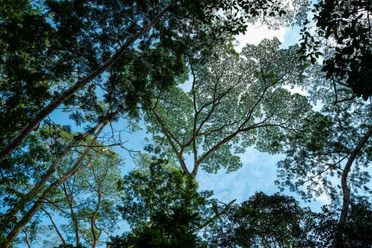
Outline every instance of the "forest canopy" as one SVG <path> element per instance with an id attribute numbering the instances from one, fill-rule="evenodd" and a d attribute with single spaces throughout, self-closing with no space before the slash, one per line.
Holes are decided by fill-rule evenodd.
<path id="1" fill-rule="evenodd" d="M 251 247 L 372 247 L 371 167 L 372 155 L 372 91 L 371 2 L 367 0 L 286 0 L 168 0 L 114 1 L 96 0 L 1 0 L 0 8 L 0 247 Z M 239 173 L 248 166 L 245 162 L 248 150 L 260 155 L 255 164 L 265 169 L 268 157 L 276 160 L 275 186 L 268 193 L 258 182 L 257 193 L 242 187 L 246 199 L 240 200 L 222 177 L 220 184 L 225 186 L 228 198 L 220 196 L 216 184 L 206 189 L 203 185 L 212 174 Z M 265 38 L 257 44 L 242 44 L 241 49 L 236 47 L 238 35 L 254 36 L 250 28 L 258 26 L 274 30 L 283 30 L 299 38 L 284 46 L 277 37 Z M 239 180 L 254 181 L 257 176 L 253 173 Z M 322 206 L 314 209 L 314 202 Z"/>

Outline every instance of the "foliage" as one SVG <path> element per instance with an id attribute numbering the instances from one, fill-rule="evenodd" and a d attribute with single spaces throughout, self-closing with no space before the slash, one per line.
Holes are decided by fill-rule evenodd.
<path id="1" fill-rule="evenodd" d="M 238 54 L 233 47 L 234 35 L 244 32 L 250 24 L 261 23 L 273 28 L 295 23 L 304 17 L 307 0 L 284 1 L 272 0 L 245 1 L 241 0 L 144 0 L 127 1 L 85 0 L 5 1 L 0 6 L 0 191 L 0 246 L 5 247 L 23 242 L 30 246 L 42 238 L 46 246 L 72 247 L 99 246 L 114 230 L 121 216 L 132 228 L 121 236 L 111 237 L 110 247 L 323 247 L 338 246 L 338 233 L 343 247 L 371 247 L 371 211 L 368 201 L 358 201 L 360 194 L 369 197 L 372 191 L 366 186 L 370 179 L 368 168 L 372 161 L 371 144 L 371 106 L 354 96 L 371 97 L 371 63 L 370 0 L 346 1 L 324 0 L 314 5 L 314 34 L 305 21 L 300 45 L 281 50 L 279 40 L 263 40 L 258 46 L 248 45 Z M 240 155 L 249 147 L 272 154 L 282 152 L 287 157 L 279 163 L 279 185 L 301 193 L 305 199 L 314 199 L 325 194 L 332 200 L 332 206 L 324 207 L 322 213 L 312 213 L 308 208 L 301 208 L 294 198 L 277 194 L 268 196 L 260 192 L 240 204 L 222 204 L 212 198 L 212 191 L 198 191 L 197 176 L 199 168 L 215 173 L 222 168 L 231 173 L 241 167 Z M 106 139 L 97 140 L 106 124 L 111 124 L 112 141 L 117 132 L 115 123 L 128 116 L 133 124 L 143 112 L 147 131 L 153 134 L 153 142 L 136 159 L 140 166 L 121 179 L 120 158 L 106 146 Z M 87 129 L 85 133 L 72 132 L 69 126 L 59 125 L 44 119 L 59 107 L 69 113 L 70 122 Z M 293 93 L 289 88 L 300 84 L 308 88 L 309 97 Z M 308 100 L 323 104 L 320 111 L 313 110 Z M 309 68 L 297 58 L 301 55 L 315 65 Z M 315 63 L 324 55 L 323 67 Z M 341 177 L 342 187 L 335 186 Z M 340 198 L 344 202 L 339 214 Z M 334 92 L 328 86 L 333 82 Z M 22 237 L 15 238 L 22 231 Z"/>
<path id="2" fill-rule="evenodd" d="M 105 148 L 97 148 L 101 154 L 92 154 L 93 158 L 90 162 L 90 165 L 84 170 L 68 180 L 52 195 L 48 199 L 49 203 L 45 208 L 52 216 L 65 219 L 65 224 L 58 226 L 65 234 L 68 240 L 77 242 L 76 245 L 95 246 L 103 243 L 104 233 L 109 233 L 118 221 L 118 216 L 115 207 L 119 200 L 120 193 L 117 189 L 117 183 L 120 178 L 120 169 L 119 171 L 120 160 L 116 154 L 109 150 L 105 152 Z M 64 167 L 68 169 L 68 163 Z"/>
<path id="3" fill-rule="evenodd" d="M 84 0 L 68 1 L 51 0 L 43 1 L 25 1 L 7 2 L 2 6 L 0 42 L 2 67 L 1 72 L 0 95 L 2 99 L 0 107 L 0 120 L 9 120 L 1 125 L 1 161 L 20 144 L 39 124 L 44 119 L 60 105 L 74 105 L 78 102 L 78 106 L 85 108 L 83 103 L 102 96 L 97 88 L 103 89 L 106 102 L 115 113 L 128 112 L 134 114 L 139 103 L 145 103 L 155 89 L 174 84 L 178 76 L 185 73 L 185 57 L 202 54 L 212 46 L 225 38 L 226 32 L 235 34 L 244 31 L 247 26 L 246 22 L 268 14 L 270 19 L 285 15 L 285 6 L 276 1 L 257 1 L 250 3 L 240 1 L 210 0 L 197 2 L 188 0 L 178 1 L 88 1 Z M 215 13 L 229 14 L 229 22 L 219 20 Z M 235 9 L 244 10 L 242 15 L 236 15 Z"/>
<path id="4" fill-rule="evenodd" d="M 50 86 L 50 79 L 56 81 L 65 79 L 64 71 L 67 71 L 68 64 L 63 63 L 64 59 L 61 54 L 56 54 L 55 51 L 59 45 L 57 32 L 48 22 L 39 9 L 33 8 L 29 1 L 2 1 L 0 12 L 0 77 L 0 147 L 6 144 L 14 134 L 14 131 L 20 130 L 30 118 L 38 112 L 51 97 Z M 70 39 L 66 35 L 64 39 Z"/>
<path id="5" fill-rule="evenodd" d="M 309 236 L 313 223 L 312 214 L 309 209 L 302 209 L 294 198 L 287 196 L 276 194 L 270 196 L 258 191 L 256 194 L 240 204 L 236 204 L 214 225 L 211 228 L 206 234 L 209 244 L 214 247 L 314 247 Z"/>
<path id="6" fill-rule="evenodd" d="M 334 83 L 344 85 L 352 89 L 353 93 L 357 96 L 367 100 L 372 94 L 371 80 L 372 76 L 371 67 L 372 55 L 371 38 L 372 40 L 370 21 L 372 8 L 369 0 L 350 0 L 344 1 L 326 0 L 322 0 L 315 4 L 312 11 L 314 14 L 313 21 L 316 26 L 313 34 L 311 34 L 311 28 L 307 26 L 308 22 L 306 22 L 302 30 L 301 48 L 303 56 L 310 57 L 313 64 L 325 49 L 324 60 L 322 70 L 326 73 L 326 77 L 335 81 Z"/>
<path id="7" fill-rule="evenodd" d="M 67 145 L 68 140 L 72 138 L 74 134 L 70 132 L 69 127 L 50 123 L 46 123 L 26 141 L 22 149 L 13 154 L 6 162 L 5 167 L 0 168 L 0 176 L 1 182 L 0 186 L 1 198 L 1 206 L 4 211 L 0 216 L 0 218 L 6 217 L 6 212 L 19 202 L 19 199 L 26 194 L 41 177 L 53 161 L 53 159 L 61 154 L 63 147 Z M 6 225 L 16 221 L 16 216 L 13 216 L 14 219 L 2 219 L 1 231 L 3 232 Z"/>
<path id="8" fill-rule="evenodd" d="M 197 186 L 195 179 L 184 174 L 177 168 L 167 164 L 163 159 L 154 159 L 147 169 L 141 169 L 133 171 L 123 178 L 123 188 L 124 194 L 119 210 L 122 213 L 123 219 L 127 221 L 131 227 L 132 232 L 124 234 L 121 238 L 117 237 L 111 238 L 111 247 L 126 247 L 130 246 L 137 247 L 199 247 L 202 243 L 196 235 L 196 231 L 213 212 L 211 208 L 211 204 L 215 204 L 214 201 L 209 199 L 211 192 L 196 192 Z"/>
<path id="9" fill-rule="evenodd" d="M 301 74 L 304 67 L 296 59 L 296 46 L 288 49 L 279 49 L 280 42 L 276 39 L 262 41 L 258 46 L 247 45 L 240 54 L 236 53 L 229 44 L 215 49 L 214 54 L 204 61 L 191 61 L 191 89 L 187 94 L 179 88 L 173 88 L 160 94 L 158 98 L 153 101 L 153 108 L 147 109 L 146 118 L 149 122 L 147 129 L 154 134 L 154 140 L 166 151 L 169 158 L 175 159 L 184 171 L 196 175 L 199 166 L 209 172 L 217 172 L 219 168 L 224 167 L 230 172 L 236 170 L 241 166 L 237 153 L 243 153 L 247 147 L 255 145 L 257 149 L 273 153 L 277 152 L 276 141 L 289 130 L 296 129 L 302 115 L 306 115 L 311 109 L 305 98 L 297 94 L 292 94 L 282 86 L 301 82 Z M 192 164 L 187 164 L 186 159 L 188 155 L 192 157 Z"/>
<path id="10" fill-rule="evenodd" d="M 361 101 L 346 101 L 335 105 L 331 102 L 325 104 L 319 113 L 315 113 L 304 120 L 298 132 L 293 132 L 285 137 L 285 145 L 283 150 L 286 154 L 286 158 L 279 163 L 279 175 L 282 187 L 289 186 L 290 189 L 301 193 L 303 197 L 310 199 L 317 197 L 325 193 L 333 200 L 340 199 L 340 181 L 335 179 L 340 177 L 346 161 L 370 125 L 371 114 L 370 105 L 366 104 Z M 371 157 L 371 142 L 368 141 L 356 158 L 351 169 L 351 174 L 348 179 L 353 187 L 352 193 L 356 195 L 360 192 L 370 194 L 371 192 L 367 185 L 370 179 L 370 175 L 366 169 L 370 165 Z"/>
<path id="11" fill-rule="evenodd" d="M 370 203 L 364 200 L 365 201 L 354 201 L 351 206 L 346 224 L 343 230 L 341 248 L 347 248 L 352 247 L 359 248 L 370 247 L 372 243 L 372 228 L 371 224 L 372 218 L 372 213 Z M 323 206 L 321 213 L 314 214 L 317 220 L 317 224 L 314 229 L 314 235 L 313 239 L 318 247 L 332 247 L 332 243 L 338 224 L 338 211 L 330 206 Z"/>
<path id="12" fill-rule="evenodd" d="M 42 219 L 53 222 L 47 229 L 62 231 L 62 236 L 66 235 L 65 239 L 74 236 L 74 224 L 79 225 L 79 233 L 87 243 L 98 243 L 102 233 L 108 231 L 116 222 L 117 215 L 113 206 L 118 198 L 118 193 L 116 189 L 116 182 L 120 177 L 119 165 L 120 161 L 116 154 L 106 148 L 98 142 L 83 163 L 91 163 L 88 168 L 70 179 L 58 189 L 52 191 L 48 197 L 44 200 L 41 208 L 33 219 L 32 229 L 35 234 L 31 236 L 40 239 L 39 235 L 44 228 Z M 4 211 L 1 215 L 1 235 L 5 236 L 19 221 L 24 214 L 28 212 L 30 208 L 41 194 L 62 177 L 71 169 L 79 158 L 81 153 L 89 146 L 92 139 L 81 134 L 73 134 L 68 127 L 46 122 L 26 143 L 22 150 L 13 154 L 7 161 L 13 162 L 13 170 L 2 168 L 2 180 L 1 187 L 2 207 Z M 39 183 L 55 162 L 62 156 L 62 161 L 57 166 L 31 199 L 23 198 Z M 72 140 L 78 137 L 80 141 L 68 155 L 64 154 L 64 150 Z M 53 223 L 58 214 L 66 220 L 71 220 L 66 229 L 61 225 Z M 30 225 L 23 230 L 29 230 Z"/>

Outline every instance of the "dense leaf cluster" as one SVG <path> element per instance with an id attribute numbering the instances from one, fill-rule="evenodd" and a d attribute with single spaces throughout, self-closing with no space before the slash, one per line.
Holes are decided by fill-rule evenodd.
<path id="1" fill-rule="evenodd" d="M 123 188 L 124 194 L 119 210 L 123 217 L 129 224 L 132 228 L 132 232 L 126 233 L 121 237 L 112 238 L 110 247 L 200 247 L 202 244 L 199 237 L 197 237 L 195 230 L 206 221 L 208 215 L 211 215 L 211 203 L 216 204 L 209 199 L 211 192 L 197 192 L 197 184 L 194 178 L 186 175 L 179 169 L 167 164 L 163 159 L 154 159 L 146 168 L 133 171 L 123 178 Z"/>
<path id="2" fill-rule="evenodd" d="M 302 30 L 302 52 L 309 57 L 314 64 L 318 57 L 324 53 L 324 59 L 322 71 L 326 72 L 326 77 L 334 80 L 339 84 L 345 85 L 353 90 L 355 95 L 366 100 L 372 95 L 372 88 L 371 84 L 372 74 L 371 68 L 372 68 L 371 23 L 371 16 L 372 6 L 370 0 L 349 0 L 345 1 L 330 0 L 320 1 L 314 5 L 313 11 L 314 15 L 313 20 L 316 25 L 314 34 L 310 34 L 309 28 L 305 26 Z"/>

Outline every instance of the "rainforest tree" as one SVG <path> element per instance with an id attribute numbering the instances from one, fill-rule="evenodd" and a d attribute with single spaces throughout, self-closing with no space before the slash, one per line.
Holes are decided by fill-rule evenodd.
<path id="1" fill-rule="evenodd" d="M 187 93 L 176 87 L 164 92 L 159 92 L 159 97 L 153 100 L 152 107 L 146 110 L 146 120 L 148 120 L 148 131 L 154 135 L 154 141 L 163 148 L 167 155 L 175 160 L 185 173 L 195 177 L 200 167 L 209 172 L 216 172 L 222 167 L 226 168 L 229 172 L 237 170 L 241 165 L 238 154 L 243 152 L 248 146 L 254 146 L 259 150 L 274 153 L 278 150 L 274 141 L 287 132 L 298 128 L 302 117 L 308 115 L 311 111 L 310 105 L 304 97 L 298 94 L 292 94 L 283 87 L 301 82 L 301 74 L 304 68 L 296 56 L 296 46 L 288 49 L 279 49 L 279 41 L 275 39 L 262 41 L 258 46 L 247 45 L 240 54 L 236 53 L 231 46 L 227 45 L 216 48 L 213 55 L 201 62 L 190 60 L 191 72 L 191 90 Z"/>

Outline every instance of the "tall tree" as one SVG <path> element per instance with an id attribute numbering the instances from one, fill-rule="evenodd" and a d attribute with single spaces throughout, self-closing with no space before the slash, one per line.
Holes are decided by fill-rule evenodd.
<path id="1" fill-rule="evenodd" d="M 5 229 L 5 223 L 11 224 L 18 212 L 25 208 L 25 206 L 35 199 L 43 188 L 52 180 L 56 172 L 58 171 L 68 155 L 73 154 L 73 149 L 75 149 L 80 145 L 85 144 L 87 138 L 103 126 L 104 121 L 100 121 L 94 126 L 90 128 L 83 134 L 74 134 L 69 131 L 69 127 L 56 125 L 51 123 L 44 126 L 34 136 L 35 138 L 30 140 L 29 144 L 25 147 L 23 151 L 13 156 L 10 161 L 14 163 L 10 169 L 6 168 L 1 168 L 2 176 L 2 187 L 4 190 L 4 208 L 8 208 L 5 214 L 1 217 L 4 222 L 0 229 L 2 234 Z M 35 154 L 41 154 L 36 157 Z"/>
<path id="2" fill-rule="evenodd" d="M 68 147 L 67 140 L 72 139 L 77 141 L 78 137 L 72 138 L 73 134 L 69 131 L 68 127 L 48 123 L 35 132 L 22 148 L 22 150 L 14 154 L 8 161 L 12 163 L 11 169 L 6 168 L 1 168 L 1 185 L 2 207 L 5 211 L 1 216 L 1 233 L 3 234 L 6 225 L 12 222 L 19 211 L 24 208 L 26 204 L 36 196 L 52 176 L 59 164 L 66 154 L 64 151 L 70 151 L 74 146 Z M 68 149 L 63 149 L 66 145 Z"/>
<path id="3" fill-rule="evenodd" d="M 372 244 L 372 218 L 371 203 L 365 200 L 354 199 L 348 210 L 347 218 L 344 224 L 342 234 L 336 247 L 361 247 L 359 248 L 370 247 Z M 331 206 L 322 206 L 322 212 L 314 214 L 317 223 L 314 227 L 313 232 L 313 240 L 317 247 L 334 247 L 335 245 L 334 241 L 339 229 L 339 211 Z"/>
<path id="4" fill-rule="evenodd" d="M 101 239 L 107 238 L 112 231 L 118 220 L 115 206 L 118 202 L 120 193 L 117 189 L 117 184 L 120 177 L 120 172 L 118 166 L 120 162 L 117 155 L 108 150 L 103 146 L 98 146 L 94 148 L 99 153 L 92 161 L 90 166 L 85 170 L 66 181 L 51 195 L 47 198 L 43 211 L 49 217 L 50 221 L 57 216 L 66 220 L 68 224 L 60 225 L 52 223 L 56 233 L 59 237 L 62 244 L 66 243 L 63 237 L 73 237 L 68 239 L 70 241 L 74 240 L 77 247 L 79 245 L 95 247 L 105 241 Z"/>
<path id="5" fill-rule="evenodd" d="M 153 108 L 147 110 L 146 118 L 149 122 L 147 130 L 154 134 L 154 139 L 156 143 L 164 148 L 166 153 L 177 161 L 184 172 L 195 177 L 200 167 L 209 172 L 215 172 L 221 167 L 233 172 L 241 166 L 238 154 L 243 152 L 248 146 L 254 146 L 261 151 L 276 152 L 277 148 L 273 142 L 285 133 L 293 129 L 297 129 L 302 116 L 306 116 L 311 109 L 305 98 L 297 94 L 292 94 L 283 87 L 301 81 L 303 66 L 296 58 L 296 46 L 286 50 L 279 49 L 280 42 L 276 39 L 263 41 L 257 46 L 247 45 L 239 55 L 233 51 L 232 47 L 227 45 L 216 48 L 213 55 L 200 63 L 194 60 L 190 60 L 191 72 L 191 90 L 187 93 L 176 87 L 166 92 L 160 92 L 158 98 L 153 101 Z"/>
<path id="6" fill-rule="evenodd" d="M 76 91 L 80 89 L 93 79 L 94 79 L 111 66 L 132 44 L 136 40 L 151 29 L 176 1 L 173 1 L 161 11 L 158 15 L 154 17 L 153 21 L 146 25 L 139 31 L 135 31 L 118 50 L 113 56 L 101 65 L 99 66 L 99 55 L 95 57 L 90 56 L 87 60 L 89 65 L 93 65 L 93 69 L 83 68 L 89 73 L 81 79 L 80 74 L 85 72 L 79 68 L 81 61 L 74 63 L 72 56 L 72 61 L 65 61 L 63 63 L 70 62 L 74 69 L 78 69 L 78 75 L 74 75 L 70 80 L 77 79 L 77 82 L 58 95 L 55 100 L 52 101 L 29 122 L 12 141 L 1 150 L 0 160 L 2 160 L 24 140 L 33 129 L 48 115 L 57 107 L 73 95 Z M 47 3 L 52 11 L 54 19 L 52 24 L 60 28 L 59 31 L 65 33 L 72 32 L 72 40 L 70 42 L 75 45 L 71 48 L 77 47 L 74 42 L 78 44 L 81 42 L 81 38 L 85 38 L 85 43 L 80 45 L 84 45 L 84 52 L 97 53 L 93 51 L 93 47 L 99 45 L 91 39 L 95 40 L 98 32 L 99 38 L 103 38 L 99 34 L 101 31 L 99 26 L 94 26 L 95 22 L 100 20 L 90 19 L 86 20 L 95 20 L 84 27 L 95 31 L 88 31 L 88 37 L 80 36 L 79 38 L 79 32 L 84 30 L 83 25 L 85 15 L 96 15 L 100 13 L 94 13 L 87 11 L 94 6 L 89 6 L 81 2 L 75 2 L 71 3 L 65 2 L 56 2 L 52 1 Z M 108 44 L 103 45 L 102 54 L 102 60 L 105 61 L 109 55 L 107 49 L 113 48 L 107 41 Z M 102 5 L 109 9 L 113 7 L 109 5 Z M 62 13 L 67 10 L 70 11 L 67 15 Z M 75 26 L 78 22 L 82 26 Z M 78 45 L 78 53 L 81 49 Z M 68 55 L 73 55 L 73 53 L 68 53 Z M 76 28 L 67 28 L 73 26 Z M 74 21 L 74 25 L 70 23 Z M 92 45 L 87 48 L 87 45 Z M 128 28 L 127 25 L 123 26 Z M 65 39 L 70 37 L 64 37 Z"/>
<path id="7" fill-rule="evenodd" d="M 59 81 L 67 80 L 65 73 L 71 70 L 70 66 L 63 61 L 66 59 L 64 55 L 68 47 L 61 47 L 59 34 L 47 21 L 41 10 L 37 8 L 33 8 L 29 1 L 2 1 L 0 9 L 0 48 L 1 52 L 0 61 L 0 99 L 0 147 L 4 147 L 14 136 L 14 132 L 22 129 L 27 123 L 52 97 L 51 86 L 55 89 L 60 86 Z M 71 35 L 66 30 L 64 39 L 71 40 Z M 66 15 L 72 14 L 66 10 Z M 57 55 L 57 49 L 61 49 Z M 80 23 L 76 23 L 77 28 Z M 54 81 L 53 85 L 50 81 Z"/>
<path id="8" fill-rule="evenodd" d="M 93 155 L 91 149 L 98 144 L 96 142 L 106 123 L 101 123 L 95 132 L 93 137 L 88 141 L 88 146 L 84 148 L 78 156 L 75 156 L 72 166 L 59 177 L 52 181 L 52 179 L 47 185 L 43 184 L 44 187 L 40 189 L 34 197 L 30 199 L 26 199 L 29 201 L 33 200 L 34 201 L 25 208 L 25 204 L 26 203 L 22 202 L 21 209 L 16 208 L 15 212 L 11 211 L 12 215 L 16 215 L 19 210 L 24 210 L 20 219 L 16 221 L 4 223 L 5 227 L 2 231 L 2 235 L 4 236 L 3 240 L 1 241 L 1 245 L 5 247 L 9 247 L 11 243 L 18 234 L 23 228 L 33 217 L 39 210 L 49 195 L 51 194 L 61 185 L 67 180 L 84 169 L 85 168 L 90 165 Z M 9 228 L 10 226 L 10 231 L 4 234 L 3 231 Z M 8 217 L 8 214 L 4 215 Z M 18 204 L 15 206 L 18 207 Z"/>

